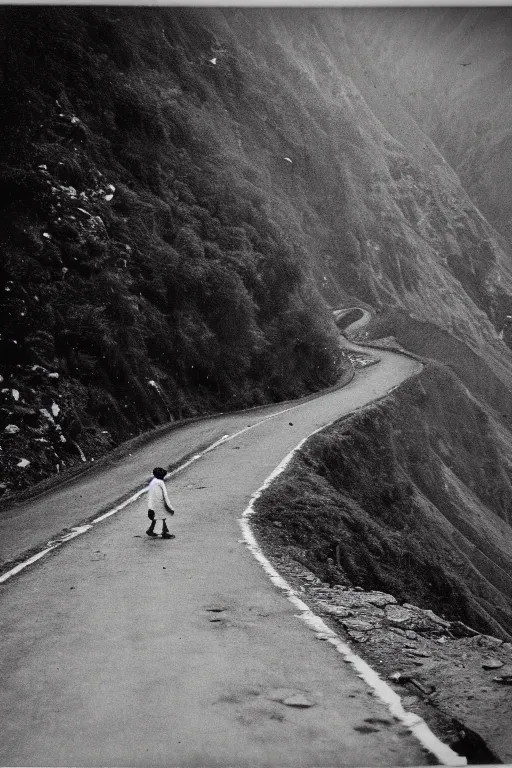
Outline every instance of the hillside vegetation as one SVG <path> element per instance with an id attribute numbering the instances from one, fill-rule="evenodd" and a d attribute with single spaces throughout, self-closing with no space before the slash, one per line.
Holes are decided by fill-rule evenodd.
<path id="1" fill-rule="evenodd" d="M 120 9 L 2 9 L 3 76 L 0 97 L 8 119 L 2 127 L 3 160 L 0 167 L 3 207 L 1 212 L 2 266 L 1 312 L 4 319 L 1 341 L 2 377 L 2 461 L 10 490 L 98 453 L 126 437 L 165 420 L 299 396 L 334 382 L 344 366 L 331 319 L 310 277 L 304 240 L 280 201 L 262 183 L 264 171 L 233 153 L 234 127 L 223 109 L 243 91 L 247 75 L 234 59 L 227 60 L 220 75 L 207 59 L 217 42 L 187 11 L 175 13 Z M 222 136 L 212 128 L 211 113 L 226 124 Z M 16 466 L 27 456 L 31 466 Z"/>
<path id="2" fill-rule="evenodd" d="M 49 7 L 39 8 L 6 7 L 1 10 L 3 63 L 0 97 L 8 118 L 0 130 L 4 150 L 0 164 L 2 265 L 2 422 L 0 429 L 5 490 L 13 490 L 99 454 L 128 437 L 168 420 L 300 396 L 333 383 L 345 367 L 329 307 L 365 306 L 385 315 L 425 324 L 452 340 L 469 368 L 472 355 L 500 381 L 508 414 L 512 332 L 512 265 L 509 246 L 484 219 L 420 122 L 408 112 L 393 87 L 386 88 L 377 64 L 361 60 L 362 46 L 342 10 Z M 422 341 L 429 354 L 428 326 Z"/>

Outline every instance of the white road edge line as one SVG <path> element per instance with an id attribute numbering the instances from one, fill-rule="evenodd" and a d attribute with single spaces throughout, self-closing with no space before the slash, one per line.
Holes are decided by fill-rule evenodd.
<path id="1" fill-rule="evenodd" d="M 249 504 L 238 521 L 241 527 L 245 543 L 255 558 L 262 566 L 274 585 L 283 591 L 288 599 L 300 612 L 297 616 L 315 631 L 317 637 L 331 643 L 347 662 L 353 666 L 358 676 L 370 686 L 377 697 L 385 703 L 392 716 L 403 723 L 426 749 L 437 758 L 442 765 L 453 766 L 467 766 L 467 759 L 459 755 L 441 741 L 430 729 L 424 720 L 416 714 L 404 711 L 400 696 L 362 659 L 302 601 L 298 594 L 271 564 L 262 551 L 249 524 L 249 519 L 254 513 L 254 504 L 271 482 L 283 472 L 295 454 L 309 438 L 327 427 L 324 426 L 315 430 L 298 444 L 280 463 L 267 478 L 263 484 L 251 497 Z"/>
<path id="2" fill-rule="evenodd" d="M 0 584 L 4 583 L 9 579 L 63 544 L 90 530 L 92 526 L 112 516 L 137 500 L 147 492 L 147 488 L 143 488 L 114 508 L 93 519 L 89 524 L 73 527 L 69 533 L 57 540 L 48 542 L 47 547 L 14 567 L 0 576 Z M 271 419 L 300 407 L 305 403 L 299 403 L 295 405 L 272 414 L 230 435 L 225 435 L 200 452 L 196 454 L 167 475 L 171 477 L 185 469 L 200 458 L 225 442 L 235 439 L 244 433 L 262 424 Z"/>

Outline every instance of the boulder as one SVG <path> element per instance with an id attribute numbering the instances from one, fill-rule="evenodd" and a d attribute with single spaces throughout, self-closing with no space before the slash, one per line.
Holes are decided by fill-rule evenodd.
<path id="1" fill-rule="evenodd" d="M 401 628 L 409 627 L 413 623 L 415 614 L 412 610 L 398 605 L 388 605 L 385 609 L 385 617 L 388 624 Z"/>
<path id="2" fill-rule="evenodd" d="M 353 612 L 342 606 L 333 605 L 322 601 L 320 601 L 321 609 L 325 612 L 338 618 L 345 618 L 351 616 Z"/>
<path id="3" fill-rule="evenodd" d="M 478 646 L 490 649 L 491 648 L 495 648 L 500 647 L 504 642 L 498 638 L 492 636 L 484 635 L 479 636 L 475 636 L 475 641 Z"/>
<path id="4" fill-rule="evenodd" d="M 492 678 L 494 682 L 506 685 L 512 685 L 512 665 L 508 664 L 503 666 L 500 670 L 498 675 Z"/>
<path id="5" fill-rule="evenodd" d="M 488 658 L 483 660 L 482 664 L 482 668 L 487 670 L 491 670 L 498 669 L 504 666 L 504 663 L 497 659 L 493 658 Z"/>
<path id="6" fill-rule="evenodd" d="M 281 702 L 287 706 L 301 708 L 308 708 L 314 706 L 314 703 L 309 700 L 302 694 L 298 693 L 283 699 Z"/>
<path id="7" fill-rule="evenodd" d="M 387 605 L 385 609 L 386 623 L 404 630 L 410 630 L 425 634 L 435 635 L 440 633 L 445 627 L 450 625 L 450 622 L 446 622 L 435 615 L 432 611 L 416 608 L 407 603 L 402 606 L 396 605 Z"/>
<path id="8" fill-rule="evenodd" d="M 374 628 L 374 624 L 371 622 L 356 618 L 348 618 L 346 619 L 342 619 L 341 622 L 346 629 L 355 631 L 366 632 L 370 631 Z"/>
<path id="9" fill-rule="evenodd" d="M 373 621 L 374 623 L 379 624 L 384 621 L 385 615 L 383 609 L 382 609 L 370 604 L 368 604 L 359 608 L 354 606 L 354 612 L 358 618 L 365 620 Z"/>
<path id="10" fill-rule="evenodd" d="M 410 656 L 426 658 L 430 658 L 432 655 L 431 653 L 418 649 L 406 649 L 405 653 Z"/>

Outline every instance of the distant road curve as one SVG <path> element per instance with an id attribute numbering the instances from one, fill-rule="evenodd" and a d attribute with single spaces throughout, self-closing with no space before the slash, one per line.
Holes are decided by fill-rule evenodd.
<path id="1" fill-rule="evenodd" d="M 372 318 L 372 314 L 366 309 L 358 307 L 350 307 L 341 309 L 333 310 L 333 315 L 336 323 L 342 332 L 353 331 L 365 326 Z M 360 313 L 360 317 L 354 320 L 344 327 L 342 320 L 356 311 Z"/>

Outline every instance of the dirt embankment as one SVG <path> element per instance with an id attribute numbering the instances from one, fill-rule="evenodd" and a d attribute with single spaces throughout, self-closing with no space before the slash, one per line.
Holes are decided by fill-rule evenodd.
<path id="1" fill-rule="evenodd" d="M 449 371 L 429 364 L 419 376 L 376 405 L 338 423 L 313 438 L 258 502 L 255 523 L 265 546 L 293 574 L 318 609 L 327 614 L 369 660 L 386 674 L 401 673 L 397 685 L 406 684 L 419 712 L 455 744 L 462 740 L 472 762 L 512 759 L 512 739 L 505 735 L 509 731 L 512 620 L 511 597 L 512 530 L 508 520 L 512 503 L 511 460 L 491 418 L 479 407 Z M 388 603 L 376 605 L 362 596 L 376 590 L 388 596 Z M 355 587 L 362 599 L 347 602 Z"/>

